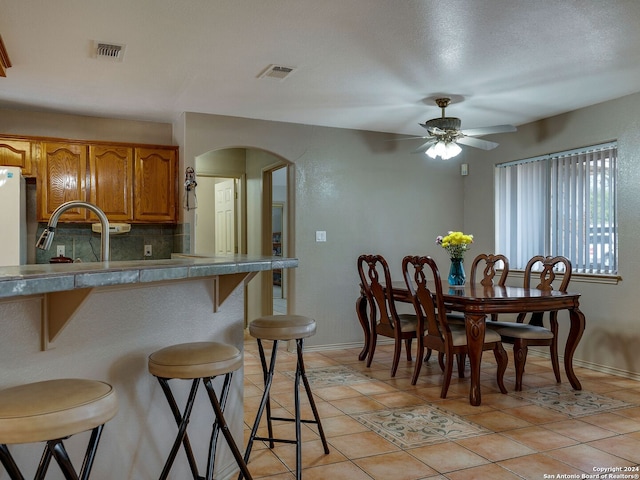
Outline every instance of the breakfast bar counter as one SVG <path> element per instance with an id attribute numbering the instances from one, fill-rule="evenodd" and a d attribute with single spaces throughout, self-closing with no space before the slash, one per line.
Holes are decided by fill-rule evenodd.
<path id="1" fill-rule="evenodd" d="M 296 267 L 299 261 L 294 258 L 270 257 L 240 255 L 218 256 L 212 257 L 183 254 L 174 254 L 174 258 L 163 260 L 95 262 L 85 263 L 39 264 L 4 267 L 0 267 L 0 298 L 75 290 L 73 289 L 130 284 L 142 284 L 151 282 L 197 278 L 242 273 L 254 273 L 265 270 Z"/>
<path id="2" fill-rule="evenodd" d="M 296 268 L 299 260 L 291 258 L 236 255 L 211 257 L 176 255 L 171 259 L 161 260 L 32 265 L 0 268 L 0 388 L 54 378 L 87 378 L 106 381 L 116 388 L 120 405 L 118 415 L 106 425 L 92 474 L 97 479 L 151 479 L 158 478 L 177 426 L 168 419 L 162 391 L 147 369 L 147 355 L 165 346 L 192 341 L 217 341 L 243 347 L 245 316 L 245 285 L 259 272 L 279 268 Z M 242 444 L 243 401 L 242 369 L 234 377 L 226 414 L 233 436 Z M 197 458 L 199 449 L 207 450 L 211 425 L 207 420 L 190 424 L 189 433 Z M 222 444 L 215 478 L 229 478 L 236 467 L 230 452 Z M 42 446 L 20 445 L 13 449 L 18 463 L 30 465 Z M 188 462 L 176 462 L 173 473 L 178 478 L 189 478 Z M 70 442 L 70 455 L 82 455 L 80 443 Z M 211 415 L 211 408 L 197 412 L 199 401 L 193 414 L 205 419 Z M 55 469 L 50 472 L 53 480 L 57 478 Z"/>

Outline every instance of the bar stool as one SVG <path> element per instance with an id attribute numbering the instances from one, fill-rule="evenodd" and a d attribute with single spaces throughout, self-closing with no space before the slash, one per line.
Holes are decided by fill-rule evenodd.
<path id="1" fill-rule="evenodd" d="M 160 477 L 163 480 L 167 478 L 181 444 L 184 448 L 194 480 L 213 479 L 216 446 L 219 432 L 221 431 L 242 473 L 250 480 L 252 479 L 245 462 L 234 440 L 223 415 L 231 383 L 233 372 L 239 369 L 243 363 L 242 353 L 234 346 L 216 342 L 195 342 L 173 345 L 154 352 L 149 356 L 148 367 L 151 374 L 156 376 L 167 399 L 178 427 L 177 435 Z M 187 433 L 187 429 L 200 381 L 204 384 L 215 415 L 210 442 L 206 473 L 206 477 L 200 477 Z M 171 379 L 193 380 L 184 413 L 181 413 L 169 385 Z M 224 382 L 219 401 L 212 384 L 212 379 L 220 375 L 224 375 Z"/>
<path id="2" fill-rule="evenodd" d="M 33 480 L 40 480 L 45 477 L 52 457 L 56 460 L 67 480 L 88 480 L 104 424 L 115 416 L 118 410 L 118 401 L 115 391 L 111 385 L 100 381 L 81 379 L 57 379 L 26 384 L 5 389 L 0 392 L 0 460 L 12 480 L 23 480 L 24 478 L 6 445 L 29 443 L 46 442 L 42 456 Z M 72 464 L 63 443 L 69 436 L 91 430 L 91 434 L 79 475 Z"/>
<path id="3" fill-rule="evenodd" d="M 269 441 L 270 448 L 274 448 L 274 442 L 296 444 L 296 479 L 301 480 L 302 463 L 301 448 L 302 444 L 301 433 L 301 423 L 309 423 L 316 424 L 323 446 L 325 454 L 329 454 L 328 446 L 304 367 L 303 356 L 303 339 L 316 334 L 316 321 L 310 318 L 296 315 L 273 315 L 258 318 L 252 321 L 249 326 L 250 335 L 257 339 L 264 378 L 264 391 L 247 446 L 244 459 L 248 463 L 254 440 Z M 275 370 L 278 342 L 282 340 L 296 340 L 297 362 L 294 384 L 295 410 L 294 418 L 271 417 L 270 390 Z M 274 438 L 272 420 L 291 422 L 295 422 L 296 440 Z M 301 419 L 300 410 L 300 380 L 301 378 L 314 416 L 313 420 Z M 257 432 L 265 407 L 267 412 L 268 437 L 257 436 Z M 267 364 L 262 340 L 272 340 L 273 344 L 269 366 Z M 242 479 L 241 473 L 238 480 Z"/>

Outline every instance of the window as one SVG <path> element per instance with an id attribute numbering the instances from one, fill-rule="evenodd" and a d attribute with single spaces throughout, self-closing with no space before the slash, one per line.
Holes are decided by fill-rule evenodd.
<path id="1" fill-rule="evenodd" d="M 601 145 L 497 165 L 495 170 L 496 192 L 495 203 L 496 213 L 496 251 L 505 254 L 509 259 L 512 268 L 523 269 L 530 258 L 536 255 L 564 256 L 571 260 L 574 273 L 617 274 L 618 257 L 617 252 L 616 180 L 617 176 L 617 142 Z"/>

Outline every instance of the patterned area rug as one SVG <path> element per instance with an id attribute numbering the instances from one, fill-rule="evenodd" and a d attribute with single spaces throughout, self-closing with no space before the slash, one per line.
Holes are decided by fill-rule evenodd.
<path id="1" fill-rule="evenodd" d="M 353 417 L 358 421 L 387 440 L 404 449 L 412 448 L 493 433 L 489 430 L 465 420 L 458 416 L 429 405 L 417 406 L 363 414 Z"/>
<path id="2" fill-rule="evenodd" d="M 329 366 L 327 367 L 321 367 L 306 369 L 307 377 L 312 387 L 322 388 L 326 387 L 348 385 L 372 381 L 372 379 L 346 366 Z M 295 371 L 286 371 L 282 373 L 292 379 L 295 375 Z"/>
<path id="3" fill-rule="evenodd" d="M 585 391 L 574 391 L 567 387 L 559 386 L 553 386 L 518 392 L 512 392 L 513 395 L 540 406 L 574 417 L 578 417 L 624 408 L 635 406 L 635 405 L 603 395 Z"/>

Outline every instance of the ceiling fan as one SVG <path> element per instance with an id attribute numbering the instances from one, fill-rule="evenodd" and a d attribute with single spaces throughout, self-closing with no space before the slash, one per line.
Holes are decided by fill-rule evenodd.
<path id="1" fill-rule="evenodd" d="M 454 157 L 460 153 L 462 149 L 459 144 L 480 149 L 489 150 L 496 148 L 498 143 L 476 138 L 481 136 L 499 133 L 515 132 L 517 128 L 511 125 L 500 125 L 461 130 L 461 121 L 458 117 L 445 117 L 445 108 L 450 104 L 451 98 L 438 98 L 434 100 L 442 110 L 442 117 L 432 119 L 420 124 L 424 128 L 428 131 L 429 135 L 417 138 L 427 139 L 426 142 L 411 153 L 425 153 L 432 158 L 440 157 L 444 160 Z"/>

